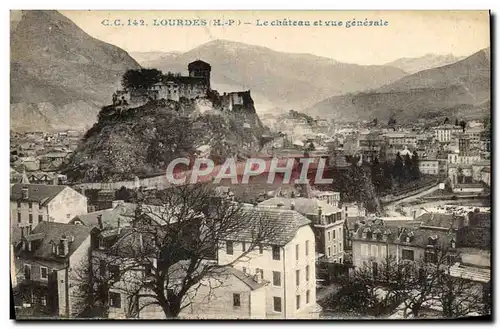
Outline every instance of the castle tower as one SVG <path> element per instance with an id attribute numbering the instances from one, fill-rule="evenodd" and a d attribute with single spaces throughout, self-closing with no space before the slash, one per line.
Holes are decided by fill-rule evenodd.
<path id="1" fill-rule="evenodd" d="M 210 89 L 210 80 L 211 66 L 207 63 L 203 61 L 199 60 L 197 60 L 188 64 L 189 77 L 202 77 L 206 79 L 206 84 L 207 82 L 208 89 Z"/>

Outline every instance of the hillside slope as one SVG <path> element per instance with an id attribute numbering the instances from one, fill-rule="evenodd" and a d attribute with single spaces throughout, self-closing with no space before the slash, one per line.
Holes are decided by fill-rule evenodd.
<path id="1" fill-rule="evenodd" d="M 178 157 L 192 158 L 197 154 L 200 147 L 209 154 L 203 155 L 212 158 L 216 164 L 222 162 L 228 157 L 247 158 L 251 153 L 260 150 L 261 135 L 266 131 L 255 112 L 253 107 L 244 112 L 236 113 L 223 113 L 215 109 L 205 100 L 186 100 L 181 102 L 158 100 L 137 108 L 133 108 L 121 113 L 112 106 L 104 107 L 99 115 L 99 120 L 86 134 L 81 144 L 63 170 L 72 182 L 116 181 L 132 179 L 136 176 L 157 175 L 164 173 L 170 161 Z"/>
<path id="2" fill-rule="evenodd" d="M 425 117 L 429 118 L 450 115 L 462 115 L 466 114 L 470 117 L 481 117 L 489 111 L 490 89 L 490 49 L 486 48 L 458 62 L 441 67 L 418 72 L 392 83 L 369 92 L 336 96 L 327 99 L 304 111 L 309 114 L 344 120 L 372 119 L 376 117 L 382 120 L 386 120 L 391 116 L 408 122 L 417 118 Z"/>
<path id="3" fill-rule="evenodd" d="M 121 49 L 91 37 L 67 18 L 56 11 L 30 11 L 21 12 L 11 26 L 11 127 L 16 130 L 24 130 L 72 128 L 82 128 L 90 126 L 94 123 L 100 107 L 110 102 L 112 93 L 119 85 L 121 77 L 126 70 L 140 67 L 137 62 Z"/>
<path id="4" fill-rule="evenodd" d="M 444 55 L 428 54 L 423 56 L 414 58 L 401 58 L 386 64 L 385 65 L 399 68 L 400 69 L 411 74 L 421 71 L 450 64 L 454 63 L 461 60 L 466 57 L 456 57 L 452 54 Z"/>

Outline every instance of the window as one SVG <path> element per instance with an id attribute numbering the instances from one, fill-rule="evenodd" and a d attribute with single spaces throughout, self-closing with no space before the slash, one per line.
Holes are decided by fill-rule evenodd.
<path id="1" fill-rule="evenodd" d="M 343 251 L 342 246 L 342 242 L 339 242 L 339 252 L 342 252 Z"/>
<path id="2" fill-rule="evenodd" d="M 413 250 L 403 249 L 402 252 L 402 256 L 403 260 L 414 260 L 414 252 Z"/>
<path id="3" fill-rule="evenodd" d="M 281 297 L 273 297 L 274 307 L 274 311 L 276 312 L 280 312 L 282 311 L 281 302 Z"/>
<path id="4" fill-rule="evenodd" d="M 43 221 L 43 215 L 38 215 L 38 221 L 41 222 Z"/>
<path id="5" fill-rule="evenodd" d="M 332 248 L 328 247 L 328 257 L 332 256 L 331 255 L 331 249 Z"/>
<path id="6" fill-rule="evenodd" d="M 306 281 L 309 281 L 309 265 L 307 265 L 305 271 L 306 269 Z"/>
<path id="7" fill-rule="evenodd" d="M 300 282 L 300 270 L 296 270 L 296 286 L 299 286 Z"/>
<path id="8" fill-rule="evenodd" d="M 246 250 L 246 243 L 244 242 L 242 242 L 242 252 L 245 252 Z"/>
<path id="9" fill-rule="evenodd" d="M 71 214 L 67 213 L 69 214 L 66 214 L 66 218 L 69 219 L 70 219 Z"/>
<path id="10" fill-rule="evenodd" d="M 47 279 L 48 277 L 48 272 L 47 267 L 40 267 L 40 275 L 42 279 Z"/>
<path id="11" fill-rule="evenodd" d="M 299 245 L 297 244 L 295 249 L 297 250 L 295 250 L 296 254 L 296 259 L 298 262 L 299 258 Z"/>
<path id="12" fill-rule="evenodd" d="M 120 279 L 120 270 L 119 266 L 115 265 L 111 265 L 109 268 L 109 269 L 111 276 L 112 280 L 117 281 L 121 280 Z"/>
<path id="13" fill-rule="evenodd" d="M 307 290 L 306 293 L 306 304 L 309 304 L 310 300 L 310 290 Z"/>
<path id="14" fill-rule="evenodd" d="M 263 254 L 263 246 L 261 245 L 259 245 L 259 253 L 262 254 Z"/>
<path id="15" fill-rule="evenodd" d="M 31 280 L 31 265 L 29 264 L 24 264 L 24 276 L 26 280 Z"/>
<path id="16" fill-rule="evenodd" d="M 240 294 L 238 294 L 234 293 L 233 296 L 233 307 L 240 307 L 241 305 L 240 298 Z"/>
<path id="17" fill-rule="evenodd" d="M 109 294 L 109 303 L 110 307 L 117 308 L 121 308 L 121 296 L 119 293 L 111 292 Z"/>
<path id="18" fill-rule="evenodd" d="M 247 272 L 247 271 L 246 267 L 243 267 L 242 269 L 245 275 Z"/>
<path id="19" fill-rule="evenodd" d="M 273 246 L 272 250 L 272 254 L 273 260 L 280 260 L 280 250 L 279 246 Z"/>
<path id="20" fill-rule="evenodd" d="M 328 235 L 328 241 L 331 241 L 331 233 L 329 230 Z"/>
<path id="21" fill-rule="evenodd" d="M 258 277 L 259 275 L 262 280 L 264 279 L 263 270 L 264 269 L 256 268 L 256 274 Z"/>
<path id="22" fill-rule="evenodd" d="M 41 302 L 42 306 L 46 306 L 46 297 L 44 296 L 41 297 Z"/>
<path id="23" fill-rule="evenodd" d="M 226 253 L 230 255 L 234 254 L 233 253 L 233 242 L 231 241 L 226 241 Z"/>
<path id="24" fill-rule="evenodd" d="M 29 217 L 29 223 L 32 224 L 33 222 L 33 216 L 30 212 Z"/>
<path id="25" fill-rule="evenodd" d="M 29 209 L 32 209 L 32 202 L 29 202 Z"/>
<path id="26" fill-rule="evenodd" d="M 276 286 L 281 286 L 281 272 L 277 271 L 273 271 L 273 285 Z"/>
<path id="27" fill-rule="evenodd" d="M 17 208 L 21 208 L 21 201 L 17 201 Z"/>
<path id="28" fill-rule="evenodd" d="M 299 309 L 300 307 L 300 295 L 296 295 L 296 309 Z"/>
<path id="29" fill-rule="evenodd" d="M 21 223 L 21 213 L 19 212 L 17 213 L 18 223 Z"/>
<path id="30" fill-rule="evenodd" d="M 309 240 L 306 240 L 305 247 L 305 255 L 308 256 L 309 254 Z"/>
<path id="31" fill-rule="evenodd" d="M 333 237 L 334 240 L 336 237 L 335 230 L 332 231 Z"/>

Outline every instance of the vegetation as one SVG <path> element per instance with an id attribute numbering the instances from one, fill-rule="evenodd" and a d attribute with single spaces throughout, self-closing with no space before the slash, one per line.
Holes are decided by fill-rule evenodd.
<path id="1" fill-rule="evenodd" d="M 343 278 L 341 290 L 327 300 L 324 307 L 332 311 L 351 313 L 364 316 L 387 316 L 398 311 L 402 312 L 404 318 L 412 317 L 418 319 L 427 308 L 436 308 L 442 310 L 443 317 L 448 318 L 462 317 L 473 314 L 489 314 L 489 296 L 486 289 L 479 284 L 460 277 L 454 277 L 450 275 L 450 269 L 453 264 L 454 254 L 443 248 L 437 247 L 435 251 L 435 257 L 413 261 L 397 261 L 394 257 L 388 256 L 380 263 L 365 264 L 354 271 L 351 276 Z"/>
<path id="2" fill-rule="evenodd" d="M 122 78 L 122 86 L 126 89 L 148 89 L 156 83 L 160 82 L 163 76 L 162 71 L 155 69 L 146 69 L 142 68 L 135 70 L 127 70 L 124 74 Z"/>

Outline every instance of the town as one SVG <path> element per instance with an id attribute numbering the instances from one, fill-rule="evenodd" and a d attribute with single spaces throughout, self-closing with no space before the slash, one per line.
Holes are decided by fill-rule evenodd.
<path id="1" fill-rule="evenodd" d="M 258 155 L 262 158 L 279 157 L 294 159 L 295 165 L 304 157 L 324 159 L 330 184 L 319 185 L 310 180 L 267 184 L 256 174 L 246 186 L 209 182 L 169 186 L 165 176 L 137 178 L 132 181 L 75 183 L 68 181 L 62 169 L 76 149 L 85 132 L 73 131 L 12 133 L 10 159 L 11 276 L 18 317 L 141 319 L 185 318 L 292 319 L 344 318 L 350 316 L 391 318 L 454 317 L 489 314 L 491 305 L 491 213 L 490 209 L 491 129 L 489 122 L 451 117 L 431 125 L 425 120 L 407 126 L 394 121 L 335 122 L 291 110 L 279 115 L 262 115 L 261 119 L 270 131 Z M 219 94 L 210 87 L 210 64 L 199 60 L 189 64 L 189 76 L 165 74 L 149 86 L 131 86 L 112 95 L 112 108 L 120 113 L 160 100 L 180 101 L 209 99 L 221 112 L 236 112 L 251 101 L 250 91 Z M 314 176 L 316 167 L 308 170 Z"/>

